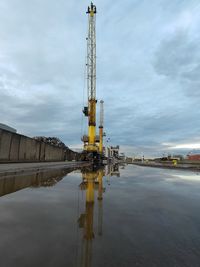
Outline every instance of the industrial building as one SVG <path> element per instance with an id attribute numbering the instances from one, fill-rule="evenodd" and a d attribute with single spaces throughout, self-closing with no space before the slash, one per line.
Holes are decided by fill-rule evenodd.
<path id="1" fill-rule="evenodd" d="M 119 146 L 108 146 L 107 149 L 107 157 L 110 158 L 114 158 L 118 159 L 119 157 Z"/>
<path id="2" fill-rule="evenodd" d="M 193 161 L 200 161 L 200 154 L 189 154 L 191 155 L 187 155 L 187 159 Z"/>

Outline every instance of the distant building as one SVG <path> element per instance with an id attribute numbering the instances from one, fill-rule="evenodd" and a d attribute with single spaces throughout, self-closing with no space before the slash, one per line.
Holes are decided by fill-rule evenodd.
<path id="1" fill-rule="evenodd" d="M 129 157 L 126 157 L 126 162 L 128 163 L 132 163 L 134 161 L 133 158 Z"/>
<path id="2" fill-rule="evenodd" d="M 126 157 L 124 153 L 120 153 L 119 155 L 119 159 L 125 161 Z"/>
<path id="3" fill-rule="evenodd" d="M 176 160 L 179 160 L 180 161 L 184 159 L 184 156 L 182 155 L 173 155 L 172 158 Z"/>
<path id="4" fill-rule="evenodd" d="M 7 125 L 0 123 L 0 131 L 1 129 L 4 130 L 9 131 L 15 133 L 17 132 L 17 130 Z"/>
<path id="5" fill-rule="evenodd" d="M 187 159 L 190 160 L 196 161 L 200 161 L 200 154 L 190 154 L 192 155 L 187 155 Z"/>
<path id="6" fill-rule="evenodd" d="M 110 147 L 107 147 L 107 157 L 110 158 L 119 158 L 119 146 L 114 146 L 116 147 L 112 146 L 108 146 Z"/>

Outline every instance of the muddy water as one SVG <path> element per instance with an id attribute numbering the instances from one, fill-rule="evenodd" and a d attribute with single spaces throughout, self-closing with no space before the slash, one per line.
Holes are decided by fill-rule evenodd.
<path id="1" fill-rule="evenodd" d="M 27 267 L 38 266 L 59 267 L 66 266 L 117 267 L 138 266 L 153 267 L 157 266 L 162 267 L 200 267 L 200 175 L 190 172 L 158 169 L 135 166 L 110 166 L 105 169 L 89 169 L 77 170 L 70 173 L 63 171 L 52 173 L 39 173 L 31 176 L 0 178 L 0 267 Z"/>

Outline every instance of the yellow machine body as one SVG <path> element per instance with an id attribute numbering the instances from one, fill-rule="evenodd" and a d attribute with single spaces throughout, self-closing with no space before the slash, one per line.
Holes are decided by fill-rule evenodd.
<path id="1" fill-rule="evenodd" d="M 96 100 L 94 99 L 90 99 L 88 104 L 89 108 L 88 119 L 88 144 L 86 146 L 86 150 L 91 152 L 98 151 L 98 146 L 96 144 Z"/>

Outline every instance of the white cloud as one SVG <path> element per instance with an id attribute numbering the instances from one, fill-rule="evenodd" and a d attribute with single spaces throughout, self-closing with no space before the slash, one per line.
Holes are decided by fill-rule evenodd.
<path id="1" fill-rule="evenodd" d="M 171 147 L 171 149 L 200 149 L 200 143 L 194 144 L 196 143 L 192 143 L 188 144 L 179 144 Z"/>

